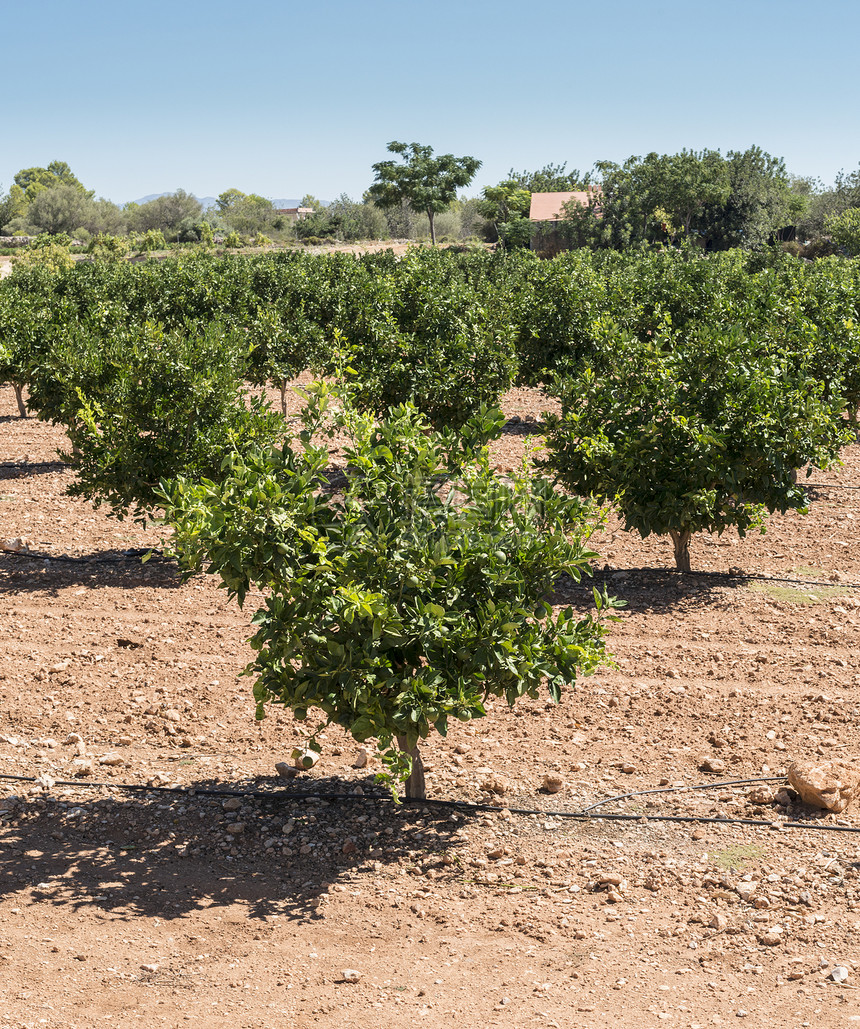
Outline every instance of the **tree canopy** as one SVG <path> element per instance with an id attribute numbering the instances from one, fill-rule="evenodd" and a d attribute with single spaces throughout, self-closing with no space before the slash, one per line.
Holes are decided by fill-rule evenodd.
<path id="1" fill-rule="evenodd" d="M 600 184 L 590 204 L 569 203 L 565 231 L 572 244 L 619 249 L 644 242 L 676 241 L 681 237 L 696 238 L 710 249 L 757 246 L 767 241 L 772 233 L 794 222 L 805 204 L 792 189 L 783 161 L 754 146 L 743 152 L 695 151 L 684 150 L 674 155 L 651 153 L 645 157 L 631 156 L 623 165 L 600 161 L 596 166 Z"/>
<path id="2" fill-rule="evenodd" d="M 434 156 L 432 147 L 413 143 L 409 144 L 393 141 L 387 147 L 388 151 L 401 157 L 402 161 L 388 160 L 374 164 L 375 181 L 368 190 L 368 196 L 382 209 L 399 207 L 404 200 L 413 211 L 426 213 L 429 219 L 432 243 L 436 242 L 434 216 L 447 209 L 456 198 L 456 190 L 469 185 L 482 162 L 472 156 L 456 157 L 452 154 Z"/>

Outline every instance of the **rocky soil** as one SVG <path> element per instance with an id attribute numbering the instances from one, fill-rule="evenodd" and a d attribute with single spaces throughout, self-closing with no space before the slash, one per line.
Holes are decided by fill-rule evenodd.
<path id="1" fill-rule="evenodd" d="M 308 731 L 282 711 L 256 724 L 248 679 L 241 677 L 253 604 L 240 612 L 206 576 L 182 582 L 166 559 L 142 564 L 134 552 L 160 544 L 157 527 L 144 531 L 63 495 L 71 474 L 56 458 L 59 430 L 17 417 L 11 388 L 0 389 L 0 540 L 28 537 L 31 554 L 0 553 L 0 1028 L 105 1026 L 356 1027 L 396 1026 L 707 1027 L 742 1020 L 775 1028 L 860 1026 L 860 808 L 832 814 L 802 805 L 784 778 L 791 760 L 859 759 L 860 446 L 847 450 L 842 468 L 816 473 L 810 514 L 771 518 L 764 536 L 696 537 L 694 569 L 768 577 L 680 576 L 672 570 L 669 541 L 633 539 L 612 518 L 596 533 L 597 579 L 628 602 L 610 637 L 616 665 L 573 685 L 561 704 L 526 702 L 512 712 L 497 703 L 486 718 L 427 745 L 428 791 L 434 801 L 473 802 L 477 810 L 433 803 L 397 806 L 374 784 L 375 759 L 338 730 L 326 731 L 324 755 L 313 770 L 288 781 L 275 772 Z M 517 463 L 544 402 L 536 391 L 514 390 L 505 399 L 509 428 L 493 454 L 500 469 Z M 567 582 L 555 599 L 585 609 L 589 590 Z M 626 819 L 570 818 L 592 804 L 628 793 L 594 810 Z"/>

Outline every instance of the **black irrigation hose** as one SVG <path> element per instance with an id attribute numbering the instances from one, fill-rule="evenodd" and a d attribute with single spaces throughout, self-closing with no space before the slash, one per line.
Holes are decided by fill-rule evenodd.
<path id="1" fill-rule="evenodd" d="M 747 785 L 755 783 L 785 781 L 785 776 L 772 776 L 747 779 L 717 782 L 686 786 L 664 787 L 627 793 L 610 797 L 582 809 L 580 813 L 585 814 L 597 808 L 606 804 L 635 797 L 661 793 L 695 791 L 713 789 L 738 785 Z"/>
<path id="2" fill-rule="evenodd" d="M 845 485 L 830 483 L 821 483 L 807 482 L 803 485 L 808 489 L 820 489 L 825 488 L 851 490 L 860 490 L 860 486 L 856 485 Z"/>
<path id="3" fill-rule="evenodd" d="M 728 571 L 730 572 L 692 570 L 688 572 L 681 572 L 675 569 L 668 568 L 626 569 L 614 569 L 607 571 L 596 569 L 592 574 L 591 578 L 603 577 L 605 579 L 620 571 L 629 574 L 667 573 L 677 575 L 679 580 L 686 576 L 713 578 L 732 580 L 748 580 L 768 582 L 782 582 L 799 585 L 845 589 L 860 589 L 860 583 L 847 583 L 824 580 L 804 580 L 782 576 L 768 576 L 757 573 L 748 573 L 741 571 Z M 578 581 L 573 584 L 589 590 L 589 583 L 582 581 Z"/>
<path id="4" fill-rule="evenodd" d="M 532 815 L 579 821 L 603 820 L 636 822 L 642 824 L 653 822 L 723 824 L 730 825 L 737 824 L 780 829 L 799 829 L 854 833 L 860 833 L 860 827 L 827 824 L 821 825 L 799 822 L 778 822 L 761 819 L 729 818 L 714 816 L 649 815 L 601 813 L 592 814 L 589 809 L 573 812 L 511 807 L 505 809 L 513 814 Z M 183 787 L 155 787 L 139 784 L 68 781 L 56 780 L 53 785 L 90 788 L 101 788 L 198 796 L 250 797 L 258 799 L 338 801 L 351 802 L 389 800 L 387 796 L 344 794 L 329 794 L 309 792 L 295 793 L 288 791 L 199 790 Z M 495 805 L 432 799 L 401 798 L 409 806 L 436 806 L 458 811 L 498 812 L 502 809 Z M 35 777 L 0 774 L 0 780 L 38 782 Z M 693 789 L 697 787 L 674 787 L 666 791 Z M 732 783 L 705 784 L 705 789 Z M 739 782 L 772 781 L 775 777 L 770 777 L 766 780 L 743 780 Z M 607 800 L 622 799 L 614 797 Z"/>

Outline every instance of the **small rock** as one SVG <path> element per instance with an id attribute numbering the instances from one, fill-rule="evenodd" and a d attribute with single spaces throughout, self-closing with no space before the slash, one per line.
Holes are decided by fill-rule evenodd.
<path id="1" fill-rule="evenodd" d="M 123 756 L 116 752 L 109 752 L 101 757 L 99 760 L 99 764 L 105 766 L 118 766 L 124 764 L 124 760 Z"/>
<path id="2" fill-rule="evenodd" d="M 849 971 L 847 967 L 839 965 L 837 965 L 831 971 L 827 978 L 832 981 L 838 983 L 846 982 L 849 976 Z"/>
<path id="3" fill-rule="evenodd" d="M 502 778 L 497 775 L 480 782 L 479 789 L 483 792 L 494 794 L 502 796 L 508 792 L 509 788 L 509 784 Z"/>
<path id="4" fill-rule="evenodd" d="M 362 769 L 368 766 L 369 760 L 369 755 L 366 748 L 361 748 L 351 766 L 356 769 Z"/>
<path id="5" fill-rule="evenodd" d="M 241 800 L 237 797 L 231 797 L 223 801 L 222 808 L 226 811 L 237 811 L 241 806 Z"/>
<path id="6" fill-rule="evenodd" d="M 626 881 L 623 876 L 613 873 L 601 875 L 598 881 L 600 885 L 614 886 L 624 888 L 626 885 Z"/>
<path id="7" fill-rule="evenodd" d="M 713 773 L 720 774 L 724 773 L 726 769 L 726 765 L 725 761 L 719 758 L 711 757 L 704 757 L 699 766 L 700 770 Z"/>
<path id="8" fill-rule="evenodd" d="M 18 553 L 25 552 L 29 549 L 27 539 L 23 537 L 13 538 L 0 540 L 0 550 L 11 553 Z"/>
<path id="9" fill-rule="evenodd" d="M 776 946 L 782 943 L 783 939 L 783 931 L 781 927 L 770 927 L 763 934 L 758 937 L 760 943 L 765 946 Z"/>
<path id="10" fill-rule="evenodd" d="M 228 832 L 235 835 L 244 832 L 245 828 L 245 823 L 241 822 L 229 823 L 227 827 Z"/>
<path id="11" fill-rule="evenodd" d="M 345 983 L 356 983 L 360 981 L 363 976 L 363 972 L 353 969 L 344 969 L 341 974 L 341 981 Z"/>
<path id="12" fill-rule="evenodd" d="M 92 760 L 78 757 L 72 760 L 69 767 L 71 774 L 75 777 L 81 777 L 93 775 L 93 764 Z"/>
<path id="13" fill-rule="evenodd" d="M 727 928 L 728 920 L 724 914 L 717 912 L 710 918 L 709 926 L 719 931 L 723 931 Z"/>
<path id="14" fill-rule="evenodd" d="M 289 779 L 295 778 L 299 773 L 299 769 L 283 761 L 275 764 L 275 768 L 279 775 L 280 776 Z"/>
<path id="15" fill-rule="evenodd" d="M 159 968 L 159 964 L 145 964 L 140 966 L 142 970 L 148 972 L 153 973 L 157 972 Z"/>
<path id="16" fill-rule="evenodd" d="M 797 761 L 791 764 L 788 769 L 788 780 L 804 802 L 813 806 L 839 813 L 845 810 L 860 790 L 860 773 L 852 766 L 842 761 L 829 761 L 817 763 Z"/>
<path id="17" fill-rule="evenodd" d="M 757 882 L 743 881 L 738 883 L 735 889 L 741 900 L 749 902 L 752 898 L 758 887 Z"/>
<path id="18" fill-rule="evenodd" d="M 175 722 L 179 722 L 181 718 L 179 711 L 174 709 L 169 709 L 163 712 L 163 718 L 168 721 Z"/>
<path id="19" fill-rule="evenodd" d="M 542 790 L 547 793 L 555 794 L 561 791 L 564 787 L 564 781 L 560 776 L 549 773 L 543 777 Z"/>
<path id="20" fill-rule="evenodd" d="M 750 803 L 760 805 L 768 805 L 774 802 L 776 796 L 774 790 L 766 786 L 755 786 L 747 792 L 747 799 Z"/>

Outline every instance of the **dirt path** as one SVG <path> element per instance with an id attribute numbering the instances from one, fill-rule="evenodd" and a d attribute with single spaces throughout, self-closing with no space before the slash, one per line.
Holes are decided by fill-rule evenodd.
<path id="1" fill-rule="evenodd" d="M 291 1027 L 463 1026 L 650 1029 L 668 1025 L 695 1029 L 736 1022 L 782 1029 L 860 1025 L 860 822 L 857 810 L 823 818 L 773 798 L 779 783 L 630 798 L 604 810 L 635 815 L 635 821 L 570 821 L 558 816 L 610 796 L 661 786 L 781 775 L 795 756 L 857 758 L 860 621 L 860 491 L 820 489 L 808 517 L 772 518 L 766 536 L 695 539 L 694 568 L 746 570 L 819 582 L 814 587 L 676 576 L 667 541 L 636 541 L 611 522 L 596 538 L 612 589 L 630 601 L 611 638 L 618 666 L 577 683 L 558 708 L 541 700 L 462 726 L 427 745 L 428 789 L 435 799 L 496 800 L 537 814 L 452 813 L 451 808 L 394 806 L 376 792 L 370 768 L 355 769 L 358 745 L 331 729 L 318 767 L 290 786 L 273 769 L 303 738 L 303 727 L 281 713 L 255 723 L 249 681 L 241 678 L 251 611 L 240 612 L 204 577 L 182 583 L 165 561 L 141 565 L 126 552 L 158 543 L 158 533 L 114 521 L 63 494 L 70 473 L 55 460 L 58 431 L 16 416 L 11 389 L 0 389 L 0 539 L 27 535 L 38 558 L 0 554 L 0 773 L 43 778 L 40 782 L 0 780 L 0 1026 L 112 1026 Z M 518 419 L 495 452 L 500 468 L 514 464 L 542 402 L 533 391 L 511 392 L 505 410 Z M 860 448 L 853 447 L 841 468 L 815 478 L 829 484 L 860 485 Z M 654 821 L 663 814 L 762 819 L 764 826 Z M 156 792 L 156 785 L 223 790 L 238 797 Z M 310 787 L 345 799 L 292 800 L 288 792 Z M 565 784 L 555 796 L 539 792 L 548 772 Z M 572 586 L 566 601 L 582 607 L 588 592 Z M 705 758 L 725 763 L 720 774 L 700 770 Z M 827 978 L 837 964 L 849 970 L 842 985 Z M 792 817 L 811 828 L 780 829 Z"/>

